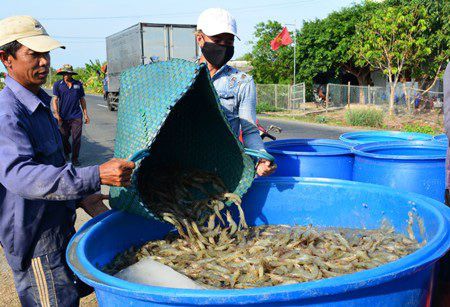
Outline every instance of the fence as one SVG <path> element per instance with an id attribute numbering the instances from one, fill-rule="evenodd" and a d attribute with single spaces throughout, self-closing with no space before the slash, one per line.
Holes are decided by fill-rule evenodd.
<path id="1" fill-rule="evenodd" d="M 300 84 L 296 84 L 291 87 L 291 108 L 295 110 L 303 109 L 304 110 L 305 108 L 306 98 L 306 92 L 305 83 L 298 83 Z"/>
<path id="2" fill-rule="evenodd" d="M 403 87 L 402 90 L 403 93 L 397 95 L 397 103 L 406 106 L 410 110 L 416 110 L 420 111 L 425 110 L 438 109 L 442 110 L 443 106 L 443 92 L 430 91 L 426 91 L 420 90 L 416 88 L 407 87 Z"/>
<path id="3" fill-rule="evenodd" d="M 257 98 L 257 104 L 265 104 L 281 110 L 297 110 L 301 109 L 305 101 L 305 84 L 301 83 L 293 86 L 289 85 L 277 84 L 256 84 Z"/>
<path id="4" fill-rule="evenodd" d="M 348 106 L 351 104 L 363 104 L 382 105 L 389 102 L 389 98 L 388 93 L 384 87 L 367 86 L 360 86 L 337 84 L 327 84 L 327 88 L 326 93 L 328 103 L 328 107 L 341 107 Z"/>
<path id="5" fill-rule="evenodd" d="M 327 84 L 326 97 L 327 95 L 327 108 L 338 108 L 352 105 L 350 104 L 376 105 L 385 108 L 389 108 L 390 89 L 385 87 L 365 86 L 359 86 L 339 84 Z M 394 106 L 397 110 L 401 110 L 405 112 L 409 112 L 436 109 L 441 109 L 443 105 L 443 92 L 434 92 L 430 91 L 426 92 L 413 87 L 406 87 L 406 85 L 401 83 L 395 88 L 394 102 Z"/>

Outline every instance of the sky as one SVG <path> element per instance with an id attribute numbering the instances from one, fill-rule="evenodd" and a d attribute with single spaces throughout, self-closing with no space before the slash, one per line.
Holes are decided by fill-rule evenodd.
<path id="1" fill-rule="evenodd" d="M 269 20 L 275 20 L 287 26 L 290 31 L 294 29 L 293 25 L 285 24 L 296 24 L 299 29 L 303 21 L 323 18 L 333 11 L 361 2 L 357 0 L 252 0 L 230 0 L 226 1 L 198 0 L 183 1 L 179 0 L 150 0 L 146 1 L 120 0 L 92 0 L 88 1 L 82 0 L 51 1 L 47 0 L 34 1 L 30 0 L 1 0 L 0 19 L 13 15 L 31 15 L 41 22 L 49 34 L 63 43 L 68 48 L 52 51 L 52 67 L 59 68 L 62 64 L 69 63 L 76 67 L 82 66 L 91 59 L 106 60 L 105 37 L 120 31 L 139 22 L 195 24 L 198 16 L 202 10 L 212 7 L 221 7 L 226 9 L 236 18 L 239 36 L 242 40 L 235 43 L 235 59 L 251 50 L 250 42 L 253 37 L 254 28 L 257 23 Z"/>

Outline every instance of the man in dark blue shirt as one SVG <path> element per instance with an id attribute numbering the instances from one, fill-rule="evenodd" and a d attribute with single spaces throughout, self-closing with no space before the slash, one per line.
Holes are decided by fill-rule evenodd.
<path id="1" fill-rule="evenodd" d="M 85 124 L 89 124 L 90 120 L 87 111 L 84 89 L 82 83 L 72 78 L 73 75 L 77 75 L 77 73 L 73 71 L 73 67 L 66 63 L 62 68 L 58 70 L 57 74 L 63 76 L 62 79 L 54 83 L 53 90 L 53 99 L 52 104 L 54 115 L 58 122 L 60 127 L 65 155 L 66 160 L 69 160 L 71 154 L 72 163 L 76 166 L 81 166 L 78 159 L 81 144 L 82 126 L 82 120 L 84 115 Z M 69 141 L 70 135 L 72 138 L 72 147 Z"/>
<path id="2" fill-rule="evenodd" d="M 78 168 L 65 163 L 61 138 L 56 121 L 51 112 L 50 105 L 51 98 L 40 88 L 46 81 L 50 66 L 50 56 L 49 51 L 64 46 L 50 37 L 40 23 L 30 16 L 14 16 L 0 20 L 0 60 L 7 70 L 6 86 L 0 93 L 0 245 L 13 272 L 16 289 L 23 306 L 77 306 L 80 298 L 90 290 L 77 279 L 65 261 L 65 250 L 70 239 L 74 233 L 75 209 L 80 207 L 93 216 L 107 208 L 101 203 L 105 196 L 93 193 L 99 191 L 101 185 L 127 186 L 131 184 L 131 175 L 135 164 L 121 159 L 113 159 L 101 165 Z"/>

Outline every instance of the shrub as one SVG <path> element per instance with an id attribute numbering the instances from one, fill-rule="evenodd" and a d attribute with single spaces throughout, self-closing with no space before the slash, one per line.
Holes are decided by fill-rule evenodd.
<path id="1" fill-rule="evenodd" d="M 325 116 L 321 115 L 320 115 L 316 117 L 316 122 L 318 123 L 322 123 L 324 124 L 329 122 L 329 118 Z"/>
<path id="2" fill-rule="evenodd" d="M 438 133 L 434 128 L 428 125 L 424 125 L 416 123 L 412 123 L 414 124 L 406 124 L 404 125 L 402 130 L 408 132 L 415 132 L 420 133 L 433 134 L 431 135 Z"/>
<path id="3" fill-rule="evenodd" d="M 0 72 L 0 90 L 4 88 L 5 84 L 3 82 L 6 77 L 6 74 L 2 72 Z"/>
<path id="4" fill-rule="evenodd" d="M 359 107 L 353 107 L 346 112 L 345 117 L 348 124 L 354 126 L 363 126 L 379 128 L 383 127 L 384 115 L 382 109 L 375 107 L 371 107 L 361 106 Z"/>
<path id="5" fill-rule="evenodd" d="M 259 115 L 259 113 L 270 112 L 275 112 L 280 111 L 282 110 L 266 102 L 258 102 L 256 106 L 256 111 Z"/>

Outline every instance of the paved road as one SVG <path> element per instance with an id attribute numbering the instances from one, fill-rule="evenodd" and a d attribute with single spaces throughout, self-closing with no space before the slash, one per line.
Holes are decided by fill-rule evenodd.
<path id="1" fill-rule="evenodd" d="M 82 165 L 90 165 L 102 163 L 113 156 L 114 141 L 116 129 L 117 116 L 117 112 L 112 112 L 108 110 L 105 102 L 100 96 L 88 95 L 86 98 L 88 105 L 88 110 L 91 120 L 91 124 L 83 126 L 83 134 L 80 158 Z M 351 128 L 331 127 L 323 125 L 306 123 L 288 120 L 276 119 L 261 117 L 259 122 L 265 127 L 271 124 L 277 125 L 283 130 L 281 134 L 277 135 L 275 134 L 278 139 L 295 138 L 328 138 L 337 139 L 341 133 L 353 130 Z"/>
<path id="2" fill-rule="evenodd" d="M 114 140 L 116 131 L 117 112 L 110 112 L 102 98 L 98 96 L 88 95 L 86 100 L 88 104 L 88 110 L 91 120 L 91 124 L 83 126 L 82 148 L 81 146 L 80 161 L 83 166 L 99 164 L 113 157 Z M 283 132 L 276 136 L 280 139 L 287 138 L 336 138 L 342 133 L 350 129 L 330 127 L 312 124 L 267 118 L 260 118 L 261 124 L 266 127 L 270 124 L 274 124 L 282 128 Z M 0 306 L 18 306 L 19 304 L 15 291 L 11 274 L 0 247 Z M 78 227 L 88 220 L 89 218 L 85 213 L 79 210 L 78 214 L 77 223 Z M 95 306 L 95 297 L 91 296 L 81 302 L 83 306 Z M 107 187 L 102 187 L 102 192 L 107 193 Z"/>
<path id="3" fill-rule="evenodd" d="M 80 158 L 83 165 L 90 165 L 100 163 L 113 156 L 114 139 L 116 128 L 117 112 L 112 112 L 108 110 L 106 105 L 102 98 L 98 96 L 88 95 L 87 99 L 88 105 L 88 110 L 91 120 L 91 124 L 83 126 L 83 137 Z M 335 127 L 331 127 L 323 125 L 305 123 L 287 120 L 284 120 L 261 117 L 259 122 L 265 127 L 271 124 L 277 125 L 283 130 L 281 134 L 276 135 L 278 139 L 293 138 L 338 138 L 341 133 L 353 130 L 349 128 Z"/>
<path id="4" fill-rule="evenodd" d="M 259 117 L 260 124 L 267 128 L 271 124 L 275 125 L 283 129 L 282 130 L 281 134 L 273 134 L 278 139 L 301 138 L 320 138 L 337 139 L 343 133 L 355 130 L 353 128 L 341 127 L 333 127 L 324 125 L 307 123 L 296 121 L 279 119 L 275 119 L 266 117 Z"/>

